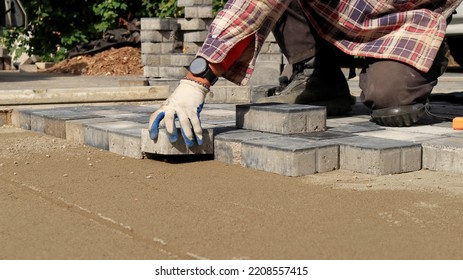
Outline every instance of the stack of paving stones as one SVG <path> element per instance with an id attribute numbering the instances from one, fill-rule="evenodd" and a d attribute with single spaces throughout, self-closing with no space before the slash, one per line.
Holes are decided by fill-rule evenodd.
<path id="1" fill-rule="evenodd" d="M 185 76 L 187 67 L 194 58 L 197 52 L 206 38 L 208 28 L 213 19 L 213 0 L 178 0 L 177 7 L 184 7 L 184 18 L 177 19 L 167 18 L 141 18 L 141 43 L 142 63 L 144 67 L 144 74 L 150 85 L 169 85 L 172 92 L 178 84 L 178 80 Z M 250 103 L 265 93 L 251 89 L 256 86 L 276 86 L 281 72 L 283 57 L 274 37 L 270 35 L 267 39 L 257 59 L 255 72 L 248 86 L 238 86 L 222 78 L 211 88 L 211 92 L 206 98 L 206 102 L 221 104 L 225 103 L 232 104 Z"/>
<path id="2" fill-rule="evenodd" d="M 327 119 L 324 107 L 304 105 L 270 104 L 237 105 L 229 104 L 206 104 L 201 115 L 202 124 L 204 129 L 204 145 L 189 148 L 184 144 L 179 130 L 179 141 L 173 144 L 169 142 L 165 131 L 161 129 L 157 140 L 149 139 L 147 127 L 150 114 L 160 105 L 140 106 L 121 105 L 117 106 L 81 106 L 44 109 L 14 109 L 9 118 L 14 126 L 66 139 L 75 143 L 91 146 L 128 157 L 141 158 L 148 154 L 156 154 L 166 156 L 204 154 L 214 155 L 214 159 L 231 164 L 235 164 L 288 176 L 299 176 L 341 169 L 375 175 L 396 174 L 424 169 L 463 173 L 463 131 L 452 129 L 450 122 L 437 122 L 402 128 L 381 127 L 369 121 L 369 114 L 356 114 L 348 117 Z"/>

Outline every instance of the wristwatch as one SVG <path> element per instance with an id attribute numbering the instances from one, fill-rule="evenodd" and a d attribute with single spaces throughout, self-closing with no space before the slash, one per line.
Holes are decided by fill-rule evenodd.
<path id="1" fill-rule="evenodd" d="M 199 77 L 207 79 L 211 86 L 215 84 L 217 82 L 218 78 L 212 71 L 209 66 L 207 60 L 201 57 L 196 57 L 191 63 L 188 69 L 195 77 Z"/>

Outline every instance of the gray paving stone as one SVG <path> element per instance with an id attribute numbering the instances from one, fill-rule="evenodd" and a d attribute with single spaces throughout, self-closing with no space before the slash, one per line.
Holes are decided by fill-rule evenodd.
<path id="1" fill-rule="evenodd" d="M 188 54 L 193 54 L 193 55 L 197 54 L 198 51 L 202 45 L 202 42 L 183 42 L 183 50 L 182 48 L 183 53 Z"/>
<path id="2" fill-rule="evenodd" d="M 206 96 L 205 103 L 220 103 L 237 104 L 250 103 L 250 92 L 249 87 L 241 86 L 218 86 L 214 85 L 211 89 L 211 92 Z"/>
<path id="3" fill-rule="evenodd" d="M 140 33 L 140 39 L 141 43 L 152 42 L 152 43 L 173 42 L 175 41 L 175 32 L 173 31 L 165 31 L 149 30 L 145 30 Z"/>
<path id="4" fill-rule="evenodd" d="M 205 110 L 214 109 L 218 109 L 231 111 L 235 112 L 236 110 L 236 105 L 234 104 L 210 104 L 206 103 L 203 108 L 204 112 Z"/>
<path id="5" fill-rule="evenodd" d="M 237 128 L 241 128 L 266 132 L 285 134 L 303 133 L 317 131 L 324 131 L 326 128 L 326 107 L 292 104 L 247 104 L 245 105 L 237 105 L 236 110 L 236 124 Z"/>
<path id="6" fill-rule="evenodd" d="M 340 168 L 357 172 L 376 175 L 396 174 L 420 170 L 422 165 L 421 152 L 421 145 L 417 143 L 372 137 L 360 136 L 352 136 L 354 137 L 339 138 L 334 141 L 328 140 L 327 141 L 339 144 L 340 148 L 339 158 Z"/>
<path id="7" fill-rule="evenodd" d="M 164 128 L 159 129 L 158 137 L 156 140 L 152 140 L 149 136 L 149 130 L 146 128 L 142 129 L 141 142 L 141 150 L 143 153 L 165 155 L 177 155 L 200 154 L 213 154 L 214 149 L 213 140 L 213 135 L 214 133 L 213 128 L 205 129 L 203 125 L 203 145 L 195 145 L 192 147 L 188 147 L 185 143 L 183 137 L 182 137 L 180 128 L 177 129 L 178 137 L 178 141 L 171 143 L 169 141 L 168 134 Z"/>
<path id="8" fill-rule="evenodd" d="M 33 110 L 23 109 L 17 109 L 19 110 L 14 110 L 11 114 L 11 122 L 12 126 L 26 130 L 30 130 L 31 128 L 31 119 L 30 117 Z"/>
<path id="9" fill-rule="evenodd" d="M 243 141 L 247 141 L 256 139 L 278 137 L 282 137 L 280 135 L 248 130 L 241 129 L 237 129 L 218 134 L 214 138 L 214 159 L 223 162 L 231 164 L 241 164 L 242 157 L 241 156 L 241 144 Z"/>
<path id="10" fill-rule="evenodd" d="M 30 119 L 30 129 L 34 131 L 57 137 L 61 138 L 66 139 L 66 121 L 72 120 L 94 118 L 99 118 L 99 116 L 90 112 L 81 112 L 64 109 L 51 109 L 49 110 L 35 111 L 31 112 Z"/>
<path id="11" fill-rule="evenodd" d="M 126 129 L 122 129 L 117 131 L 108 131 L 108 137 L 109 151 L 117 154 L 133 158 L 142 159 L 143 155 L 141 151 L 141 131 L 146 128 L 146 126 L 138 125 L 134 125 L 134 127 Z"/>
<path id="12" fill-rule="evenodd" d="M 449 137 L 445 138 L 433 140 L 422 142 L 423 154 L 423 168 L 426 169 L 438 171 L 442 171 L 459 173 L 463 173 L 463 138 L 457 137 Z"/>
<path id="13" fill-rule="evenodd" d="M 320 140 L 335 140 L 339 138 L 350 137 L 354 136 L 353 135 L 353 134 L 348 132 L 330 131 L 323 131 L 319 132 L 310 132 L 301 134 L 297 134 L 291 135 L 292 137 L 305 139 L 322 141 Z"/>
<path id="14" fill-rule="evenodd" d="M 259 99 L 264 97 L 268 97 L 268 93 L 270 89 L 275 88 L 275 85 L 273 84 L 270 84 L 266 85 L 256 85 L 250 86 L 250 102 L 253 103 L 254 103 Z"/>
<path id="15" fill-rule="evenodd" d="M 8 125 L 10 124 L 10 120 L 11 110 L 1 110 L 0 108 L 0 126 Z"/>
<path id="16" fill-rule="evenodd" d="M 196 30 L 194 31 L 201 30 L 206 30 L 210 22 L 210 20 L 197 18 L 188 19 L 184 18 L 179 18 L 178 21 L 179 27 L 180 25 L 180 30 L 191 31 Z"/>
<path id="17" fill-rule="evenodd" d="M 84 124 L 84 144 L 90 146 L 105 150 L 109 150 L 109 140 L 108 136 L 109 132 L 118 132 L 126 129 L 130 129 L 134 127 L 139 127 L 140 125 L 133 122 L 125 121 L 115 121 L 117 122 L 90 123 Z"/>
<path id="18" fill-rule="evenodd" d="M 386 130 L 382 127 L 375 124 L 371 125 L 363 125 L 363 123 L 359 123 L 357 124 L 345 124 L 341 126 L 331 127 L 333 128 L 328 127 L 327 131 L 328 130 L 332 132 L 338 132 L 357 133 L 366 132 L 377 131 L 380 133 L 379 131 L 383 131 Z"/>
<path id="19" fill-rule="evenodd" d="M 186 74 L 186 69 L 182 67 L 178 67 L 158 66 L 145 66 L 143 67 L 144 71 L 144 76 L 146 77 L 163 78 L 174 78 L 178 79 L 183 78 Z"/>
<path id="20" fill-rule="evenodd" d="M 275 173 L 287 176 L 302 176 L 317 173 L 328 172 L 339 168 L 339 164 L 338 160 L 339 154 L 339 145 L 323 141 L 315 141 L 285 136 L 280 137 L 259 139 L 243 141 L 241 145 L 242 152 L 241 157 L 241 161 L 243 166 Z"/>
<path id="21" fill-rule="evenodd" d="M 437 134 L 428 134 L 415 132 L 411 132 L 399 130 L 389 130 L 381 130 L 361 132 L 355 134 L 360 136 L 375 137 L 383 139 L 383 141 L 394 140 L 405 141 L 416 142 L 420 143 L 423 141 L 440 138 L 444 137 Z"/>
<path id="22" fill-rule="evenodd" d="M 250 85 L 271 85 L 278 86 L 279 82 L 278 78 L 280 75 L 281 61 L 258 61 L 255 66 L 254 73 L 250 80 Z"/>
<path id="23" fill-rule="evenodd" d="M 141 31 L 143 32 L 147 30 L 174 30 L 178 28 L 178 24 L 176 19 L 172 18 L 157 18 L 151 17 L 149 18 L 142 18 L 140 19 L 140 23 Z"/>
<path id="24" fill-rule="evenodd" d="M 398 131 L 406 133 L 420 133 L 425 134 L 440 135 L 442 136 L 451 134 L 455 131 L 451 128 L 442 127 L 427 125 L 415 125 L 417 126 L 403 127 L 386 127 L 385 126 L 386 130 L 394 131 Z"/>
<path id="25" fill-rule="evenodd" d="M 198 42 L 203 42 L 206 40 L 207 36 L 207 31 L 186 31 L 184 32 L 183 33 L 183 41 L 186 42 L 191 42 L 189 43 L 195 42 L 200 43 Z"/>
<path id="26" fill-rule="evenodd" d="M 186 7 L 198 5 L 212 5 L 213 1 L 211 0 L 178 0 L 177 2 L 177 6 L 180 7 Z"/>
<path id="27" fill-rule="evenodd" d="M 85 144 L 84 136 L 85 134 L 85 129 L 86 125 L 97 123 L 114 122 L 120 121 L 119 120 L 111 118 L 104 117 L 100 117 L 98 118 L 86 119 L 72 120 L 66 121 L 65 126 L 66 124 L 66 140 L 81 145 Z"/>
<path id="28" fill-rule="evenodd" d="M 174 42 L 159 43 L 149 42 L 143 42 L 145 43 L 141 43 L 141 54 L 162 54 L 171 53 L 175 50 L 176 46 Z"/>
<path id="29" fill-rule="evenodd" d="M 327 128 L 332 128 L 341 127 L 347 125 L 347 124 L 352 125 L 368 126 L 368 123 L 375 126 L 380 127 L 372 122 L 368 122 L 366 118 L 361 116 L 356 116 L 354 117 L 334 117 L 336 118 L 331 117 L 327 118 L 326 124 L 327 123 Z"/>
<path id="30" fill-rule="evenodd" d="M 184 15 L 185 18 L 213 18 L 213 16 L 212 5 L 199 5 L 197 6 L 185 6 Z"/>

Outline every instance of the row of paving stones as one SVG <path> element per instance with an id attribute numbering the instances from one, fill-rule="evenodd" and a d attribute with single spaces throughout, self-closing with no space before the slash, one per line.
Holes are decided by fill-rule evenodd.
<path id="1" fill-rule="evenodd" d="M 73 142 L 91 146 L 133 158 L 142 158 L 147 154 L 157 154 L 169 156 L 192 154 L 213 154 L 216 160 L 289 176 L 298 176 L 341 169 L 377 175 L 402 173 L 425 169 L 463 173 L 463 131 L 452 130 L 451 122 L 445 121 L 426 120 L 419 125 L 406 128 L 392 128 L 382 127 L 370 122 L 368 114 L 357 106 L 351 115 L 340 118 L 326 118 L 326 112 L 323 107 L 278 104 L 261 105 L 207 104 L 204 108 L 201 117 L 204 133 L 204 144 L 190 148 L 186 146 L 181 137 L 176 143 L 170 143 L 165 131 L 161 130 L 157 140 L 150 140 L 147 128 L 149 116 L 159 105 L 146 105 L 82 106 L 41 109 L 17 109 L 12 112 L 11 121 L 14 126 L 66 139 Z M 445 104 L 439 107 L 447 112 L 461 110 Z"/>

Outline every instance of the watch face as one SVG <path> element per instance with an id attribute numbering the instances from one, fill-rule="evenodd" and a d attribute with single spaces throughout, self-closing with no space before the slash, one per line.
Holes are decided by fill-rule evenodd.
<path id="1" fill-rule="evenodd" d="M 189 69 L 190 71 L 193 75 L 200 75 L 204 73 L 207 69 L 208 63 L 207 65 L 207 61 L 204 58 L 198 57 L 191 62 Z"/>

